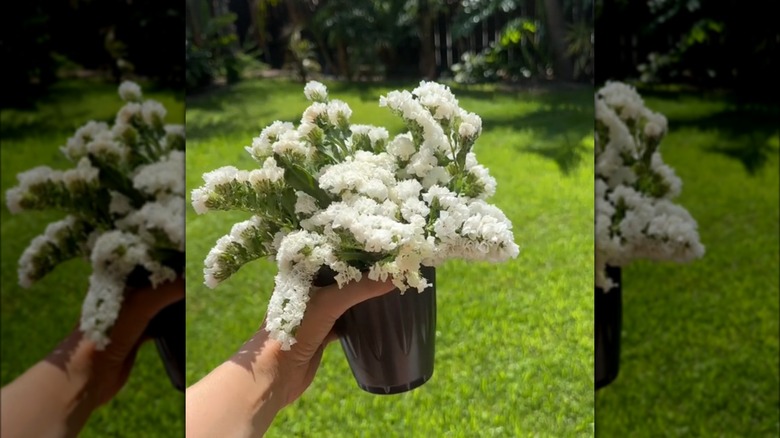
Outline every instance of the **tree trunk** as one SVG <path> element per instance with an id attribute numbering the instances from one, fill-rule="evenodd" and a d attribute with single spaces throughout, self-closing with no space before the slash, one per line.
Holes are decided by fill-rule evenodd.
<path id="1" fill-rule="evenodd" d="M 187 24 L 189 28 L 193 41 L 196 46 L 201 47 L 203 44 L 199 23 L 198 12 L 197 14 L 196 5 L 197 1 L 187 0 L 186 8 Z"/>
<path id="2" fill-rule="evenodd" d="M 349 59 L 346 45 L 342 42 L 339 42 L 337 49 L 337 58 L 339 66 L 339 72 L 343 77 L 349 81 L 353 80 L 352 79 L 352 75 L 350 69 L 349 63 Z"/>
<path id="3" fill-rule="evenodd" d="M 435 59 L 435 47 L 432 33 L 433 29 L 434 12 L 429 2 L 425 0 L 421 0 L 419 6 L 418 15 L 419 13 L 418 29 L 421 46 L 419 63 L 420 73 L 425 79 L 432 80 L 437 79 L 437 71 Z"/>
<path id="4" fill-rule="evenodd" d="M 573 71 L 571 63 L 566 54 L 566 25 L 563 16 L 560 0 L 544 0 L 546 22 L 548 27 L 551 45 L 553 50 L 554 58 L 555 75 L 557 79 L 569 81 L 573 79 Z"/>
<path id="5" fill-rule="evenodd" d="M 267 8 L 268 6 L 264 0 L 247 0 L 248 6 L 249 6 L 251 29 L 258 48 L 264 54 L 268 51 L 267 43 L 265 39 L 265 25 L 267 18 Z"/>

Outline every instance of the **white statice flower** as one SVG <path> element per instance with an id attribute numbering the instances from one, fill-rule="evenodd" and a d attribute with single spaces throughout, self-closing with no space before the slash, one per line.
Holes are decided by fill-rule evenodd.
<path id="1" fill-rule="evenodd" d="M 75 191 L 81 189 L 82 187 L 97 183 L 100 169 L 96 167 L 93 167 L 91 162 L 87 157 L 83 157 L 78 163 L 76 168 L 69 169 L 62 173 L 62 181 L 67 187 Z"/>
<path id="2" fill-rule="evenodd" d="M 318 206 L 316 202 L 316 199 L 302 191 L 297 191 L 296 196 L 295 213 L 300 214 L 306 216 L 310 215 L 318 211 Z"/>
<path id="3" fill-rule="evenodd" d="M 209 194 L 213 192 L 214 188 L 220 185 L 228 184 L 234 180 L 239 172 L 237 168 L 233 166 L 224 166 L 213 171 L 205 173 L 202 177 L 206 184 L 199 188 L 194 189 L 191 194 L 192 204 L 197 214 L 203 214 L 210 210 L 207 205 Z"/>
<path id="4" fill-rule="evenodd" d="M 205 285 L 215 287 L 254 259 L 271 255 L 279 268 L 268 308 L 266 330 L 287 350 L 296 342 L 294 337 L 312 293 L 312 281 L 330 270 L 339 288 L 366 275 L 373 280 L 391 280 L 400 291 L 423 291 L 430 285 L 420 269 L 425 266 L 435 266 L 451 258 L 499 262 L 518 256 L 510 220 L 496 207 L 485 201 L 496 192 L 496 182 L 471 150 L 483 128 L 480 117 L 461 108 L 448 86 L 423 81 L 413 91 L 392 91 L 381 97 L 380 104 L 402 119 L 407 130 L 391 138 L 387 128 L 349 123 L 353 113 L 346 101 L 329 100 L 326 87 L 318 82 L 308 82 L 303 92 L 311 103 L 303 112 L 298 128 L 289 123 L 274 122 L 246 149 L 260 166 L 244 171 L 228 165 L 203 175 L 204 184 L 191 192 L 192 206 L 199 215 L 213 209 L 239 209 L 255 215 L 250 221 L 238 223 L 211 248 L 204 262 Z"/>
<path id="5" fill-rule="evenodd" d="M 596 178 L 595 221 L 596 243 L 596 287 L 606 291 L 617 286 L 606 274 L 606 266 L 621 267 L 637 259 L 664 260 L 686 262 L 702 256 L 705 250 L 699 240 L 696 222 L 684 208 L 670 202 L 681 193 L 682 182 L 672 168 L 665 164 L 658 149 L 661 140 L 667 131 L 668 124 L 665 117 L 646 108 L 641 97 L 633 87 L 619 82 L 610 82 L 596 94 L 596 158 L 595 162 Z"/>
<path id="6" fill-rule="evenodd" d="M 153 202 L 147 202 L 139 209 L 133 211 L 124 218 L 116 221 L 117 227 L 122 230 L 130 231 L 147 241 L 152 242 L 158 239 L 155 233 L 160 233 L 179 251 L 184 252 L 184 209 L 185 203 L 182 196 L 169 196 L 164 196 Z"/>
<path id="7" fill-rule="evenodd" d="M 141 108 L 141 112 L 143 119 L 148 125 L 153 126 L 162 126 L 165 116 L 167 112 L 164 106 L 160 103 L 152 100 L 148 100 L 143 103 Z"/>
<path id="8" fill-rule="evenodd" d="M 309 81 L 304 88 L 304 94 L 307 100 L 315 102 L 326 102 L 328 97 L 327 89 L 322 83 L 315 81 Z"/>
<path id="9" fill-rule="evenodd" d="M 120 85 L 118 92 L 122 100 L 129 101 L 140 101 L 142 97 L 142 93 L 141 89 L 139 85 L 131 81 L 123 81 Z"/>
<path id="10" fill-rule="evenodd" d="M 347 192 L 362 194 L 379 201 L 386 200 L 389 194 L 388 188 L 395 184 L 394 167 L 394 160 L 386 153 L 377 155 L 364 151 L 359 151 L 352 157 L 348 157 L 345 162 L 336 164 L 328 168 L 319 178 L 319 187 L 335 195 L 343 195 Z"/>
<path id="11" fill-rule="evenodd" d="M 262 162 L 268 157 L 273 154 L 273 150 L 272 145 L 285 133 L 295 129 L 292 123 L 276 121 L 266 128 L 262 130 L 259 136 L 254 138 L 251 145 L 245 148 L 250 154 L 254 158 L 258 161 Z"/>
<path id="12" fill-rule="evenodd" d="M 249 172 L 248 177 L 249 181 L 256 186 L 262 182 L 276 183 L 284 179 L 284 169 L 278 166 L 272 157 L 268 157 L 263 163 L 263 167 L 259 169 L 255 169 Z"/>
<path id="13" fill-rule="evenodd" d="M 96 157 L 106 163 L 111 163 L 120 168 L 127 161 L 130 150 L 123 144 L 115 140 L 111 132 L 107 130 L 95 136 L 93 140 L 88 143 L 85 148 L 86 152 Z"/>
<path id="14" fill-rule="evenodd" d="M 173 194 L 183 196 L 184 192 L 184 177 L 185 155 L 183 151 L 174 150 L 167 155 L 161 156 L 159 161 L 139 167 L 133 178 L 133 186 L 142 192 L 154 196 L 159 196 L 165 194 Z"/>
<path id="15" fill-rule="evenodd" d="M 328 119 L 331 125 L 335 126 L 339 126 L 348 122 L 352 114 L 352 110 L 350 108 L 345 102 L 338 100 L 333 100 L 327 103 L 327 113 Z"/>
<path id="16" fill-rule="evenodd" d="M 64 171 L 42 166 L 17 174 L 18 184 L 6 192 L 7 206 L 12 213 L 28 210 L 61 210 L 69 212 L 65 219 L 50 223 L 44 233 L 34 238 L 19 259 L 19 283 L 26 287 L 41 279 L 62 262 L 77 257 L 87 258 L 92 266 L 88 290 L 82 306 L 81 331 L 102 350 L 110 341 L 110 332 L 125 296 L 136 288 L 148 285 L 154 288 L 181 275 L 184 246 L 184 133 L 182 125 L 164 125 L 165 108 L 157 102 L 143 101 L 140 86 L 126 81 L 119 88 L 119 95 L 127 103 L 118 110 L 113 125 L 92 121 L 79 128 L 60 150 L 75 166 Z"/>
<path id="17" fill-rule="evenodd" d="M 115 121 L 115 129 L 120 129 L 116 126 L 123 127 L 126 125 L 132 125 L 134 121 L 142 120 L 143 117 L 142 112 L 142 104 L 135 102 L 129 102 L 122 107 L 117 114 Z"/>
<path id="18" fill-rule="evenodd" d="M 101 142 L 106 141 L 106 133 L 109 140 L 111 137 L 111 133 L 106 123 L 93 121 L 89 121 L 88 123 L 78 129 L 73 137 L 69 138 L 64 146 L 60 147 L 60 151 L 72 162 L 77 162 L 89 152 L 93 152 L 88 149 L 88 144 L 92 142 L 96 139 L 101 138 Z"/>
<path id="19" fill-rule="evenodd" d="M 19 260 L 18 271 L 18 279 L 21 286 L 27 288 L 31 287 L 33 283 L 47 274 L 59 263 L 80 254 L 84 250 L 87 228 L 79 219 L 72 215 L 68 215 L 62 220 L 50 223 L 43 234 L 36 236 L 22 254 Z"/>
<path id="20" fill-rule="evenodd" d="M 299 156 L 303 159 L 310 156 L 312 152 L 307 143 L 302 140 L 299 132 L 295 130 L 291 130 L 281 134 L 278 138 L 277 141 L 272 144 L 272 149 L 273 153 L 281 155 Z"/>
<path id="21" fill-rule="evenodd" d="M 410 134 L 406 133 L 397 135 L 387 146 L 387 152 L 392 155 L 403 161 L 407 161 L 415 153 L 417 149 Z"/>
<path id="22" fill-rule="evenodd" d="M 439 120 L 443 119 L 447 120 L 451 120 L 459 114 L 460 106 L 459 108 L 458 101 L 447 86 L 435 82 L 421 81 L 418 87 L 413 90 L 412 94 L 417 97 L 420 103 L 430 111 L 435 119 Z"/>
<path id="23" fill-rule="evenodd" d="M 118 216 L 124 216 L 133 211 L 133 206 L 129 197 L 120 192 L 111 190 L 110 192 L 111 199 L 109 205 L 109 213 Z"/>

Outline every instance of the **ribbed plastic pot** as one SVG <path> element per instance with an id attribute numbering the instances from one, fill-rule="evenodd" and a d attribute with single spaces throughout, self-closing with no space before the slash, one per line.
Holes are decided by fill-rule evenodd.
<path id="1" fill-rule="evenodd" d="M 349 309 L 336 323 L 335 327 L 340 336 L 340 342 L 358 386 L 369 393 L 384 395 L 403 393 L 421 386 L 431 378 L 434 369 L 436 322 L 436 291 L 435 268 L 422 266 L 421 273 L 431 285 L 422 292 L 410 288 L 403 294 L 397 289 L 378 297 L 367 300 Z M 321 270 L 314 283 L 317 287 L 333 283 L 333 272 L 326 268 Z"/>
<path id="2" fill-rule="evenodd" d="M 622 319 L 622 301 L 621 268 L 608 266 L 606 270 L 607 276 L 618 285 L 607 292 L 599 288 L 595 288 L 595 300 L 594 304 L 595 310 L 594 326 L 595 330 L 595 389 L 597 390 L 613 382 L 618 375 L 620 362 L 620 343 Z"/>

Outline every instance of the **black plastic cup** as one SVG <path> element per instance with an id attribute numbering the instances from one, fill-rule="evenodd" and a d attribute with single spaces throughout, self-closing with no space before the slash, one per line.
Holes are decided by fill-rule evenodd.
<path id="1" fill-rule="evenodd" d="M 594 326 L 595 332 L 595 389 L 597 390 L 609 384 L 615 380 L 619 372 L 620 356 L 620 343 L 622 319 L 622 301 L 621 268 L 608 266 L 606 272 L 608 277 L 618 285 L 606 292 L 600 288 L 595 288 L 595 300 L 594 304 L 595 310 Z"/>
<path id="2" fill-rule="evenodd" d="M 337 320 L 335 327 L 340 336 L 341 345 L 358 386 L 369 393 L 384 395 L 403 393 L 421 386 L 431 378 L 434 370 L 436 318 L 436 300 L 435 267 L 421 267 L 421 273 L 431 285 L 422 292 L 410 288 L 402 294 L 398 289 L 355 305 Z M 321 286 L 333 283 L 328 281 L 328 269 L 322 269 L 314 285 Z"/>

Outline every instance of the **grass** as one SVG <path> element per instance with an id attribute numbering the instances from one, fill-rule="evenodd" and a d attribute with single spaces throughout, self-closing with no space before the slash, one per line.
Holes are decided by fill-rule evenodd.
<path id="1" fill-rule="evenodd" d="M 62 217 L 62 212 L 31 212 L 12 216 L 4 206 L 0 210 L 0 220 L 2 239 L 2 323 L 0 327 L 1 375 L 3 386 L 45 357 L 72 330 L 79 319 L 81 304 L 88 286 L 89 264 L 83 260 L 72 260 L 60 266 L 52 273 L 29 289 L 20 288 L 17 283 L 17 261 L 31 239 L 44 231 L 47 224 Z M 96 82 L 67 81 L 56 84 L 47 97 L 39 101 L 30 109 L 2 109 L 0 157 L 2 165 L 1 188 L 3 193 L 16 184 L 15 174 L 41 164 L 61 169 L 73 167 L 57 149 L 82 125 L 90 119 L 111 121 L 122 103 L 117 94 L 115 85 Z M 184 427 L 184 396 L 170 385 L 154 345 L 151 341 L 142 347 L 128 383 L 115 399 L 92 415 L 81 436 L 88 437 L 123 436 L 131 429 L 135 436 L 173 436 Z M 168 110 L 167 120 L 172 123 L 182 123 L 184 119 L 184 97 L 168 91 L 149 88 L 147 95 L 160 101 Z"/>
<path id="2" fill-rule="evenodd" d="M 517 259 L 503 264 L 449 262 L 437 269 L 438 311 L 436 364 L 433 378 L 419 389 L 397 396 L 373 396 L 357 388 L 338 343 L 329 347 L 314 383 L 304 395 L 276 418 L 267 436 L 591 436 L 593 432 L 593 272 L 593 160 L 579 158 L 583 151 L 592 151 L 593 106 L 591 89 L 514 91 L 486 88 L 453 90 L 464 108 L 482 116 L 484 131 L 474 150 L 499 183 L 493 200 L 512 220 L 521 253 Z M 221 211 L 198 217 L 190 207 L 187 213 L 187 384 L 192 384 L 233 354 L 261 323 L 273 285 L 275 265 L 265 259 L 247 266 L 214 291 L 202 285 L 202 262 L 215 241 L 246 215 Z M 255 164 L 242 148 L 275 119 L 298 122 L 306 105 L 301 84 L 258 79 L 187 99 L 187 188 L 199 187 L 203 173 L 228 164 L 249 170 Z M 415 83 L 355 84 L 328 83 L 331 96 L 346 101 L 353 109 L 352 122 L 384 125 L 394 134 L 402 128 L 401 121 L 376 104 L 380 95 L 394 88 L 412 89 Z"/>
<path id="3" fill-rule="evenodd" d="M 777 121 L 780 117 L 779 108 L 736 101 L 727 95 L 645 92 L 647 106 L 668 116 L 671 131 L 660 147 L 666 162 L 674 168 L 685 184 L 679 201 L 698 222 L 701 239 L 707 250 L 703 258 L 684 266 L 668 263 L 637 263 L 623 269 L 624 315 L 620 373 L 614 383 L 598 391 L 596 398 L 597 436 L 779 436 L 780 420 L 778 387 L 780 383 L 778 326 L 779 302 L 778 273 L 780 245 L 780 207 Z"/>

